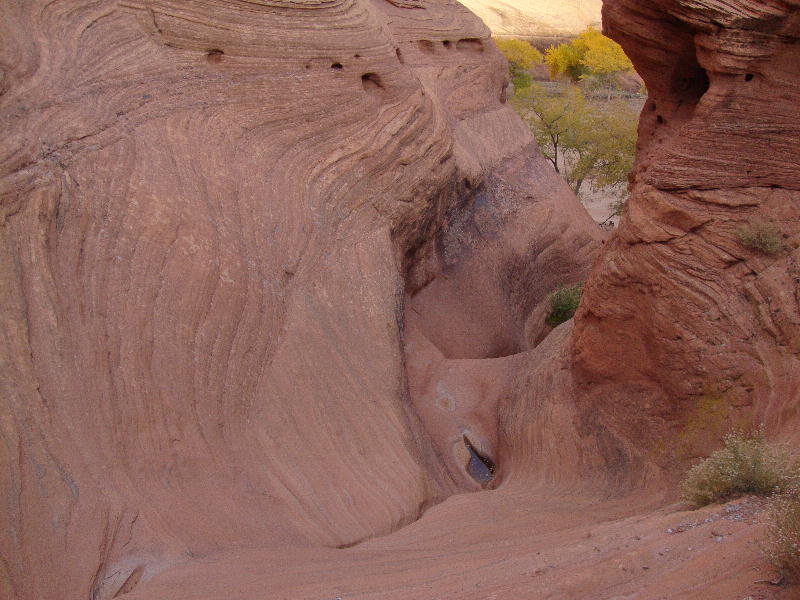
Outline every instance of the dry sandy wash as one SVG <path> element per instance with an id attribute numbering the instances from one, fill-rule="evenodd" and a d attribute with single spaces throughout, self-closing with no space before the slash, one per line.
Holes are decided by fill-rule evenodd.
<path id="1" fill-rule="evenodd" d="M 674 477 L 691 459 L 711 449 L 730 425 L 764 421 L 772 438 L 800 446 L 800 253 L 797 249 L 800 205 L 800 1 L 607 0 L 606 29 L 626 47 L 652 93 L 645 108 L 630 209 L 609 241 L 534 147 L 530 134 L 505 102 L 506 68 L 484 24 L 454 0 L 3 0 L 0 4 L 0 332 L 0 556 L 0 598 L 12 600 L 205 600 L 790 598 L 795 590 L 754 583 L 772 576 L 756 545 L 764 520 L 756 501 L 682 514 L 674 503 Z M 785 250 L 768 257 L 738 245 L 735 228 L 752 218 L 774 221 L 784 233 Z M 589 278 L 577 318 L 552 331 L 544 322 L 550 290 Z"/>

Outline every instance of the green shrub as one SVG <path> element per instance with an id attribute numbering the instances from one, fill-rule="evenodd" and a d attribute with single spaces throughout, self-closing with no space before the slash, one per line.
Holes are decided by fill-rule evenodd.
<path id="1" fill-rule="evenodd" d="M 551 309 L 546 321 L 549 326 L 554 327 L 572 318 L 579 304 L 584 284 L 582 282 L 569 287 L 559 287 L 556 291 L 551 294 L 549 298 Z"/>
<path id="2" fill-rule="evenodd" d="M 784 245 L 781 238 L 781 232 L 773 225 L 768 223 L 752 221 L 747 224 L 739 228 L 736 233 L 739 241 L 745 247 L 758 250 L 766 254 L 774 254 L 783 249 Z"/>
<path id="3" fill-rule="evenodd" d="M 783 577 L 792 582 L 800 583 L 800 483 L 796 482 L 773 501 L 770 510 L 771 523 L 768 527 L 766 543 L 764 547 L 765 554 L 778 570 Z"/>
<path id="4" fill-rule="evenodd" d="M 512 83 L 515 91 L 530 87 L 532 83 L 532 76 L 528 71 L 521 69 L 514 64 L 510 64 L 510 74 Z"/>
<path id="5" fill-rule="evenodd" d="M 790 459 L 784 451 L 769 446 L 765 440 L 763 430 L 759 430 L 748 437 L 740 432 L 729 433 L 725 438 L 724 447 L 691 468 L 681 486 L 682 497 L 697 506 L 701 506 L 715 502 L 722 502 L 745 494 L 769 495 L 787 489 L 793 482 L 795 476 Z"/>

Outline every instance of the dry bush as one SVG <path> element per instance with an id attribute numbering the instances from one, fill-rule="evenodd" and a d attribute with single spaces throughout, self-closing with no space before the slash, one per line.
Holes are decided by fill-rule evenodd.
<path id="1" fill-rule="evenodd" d="M 781 233 L 774 225 L 768 223 L 752 221 L 737 230 L 737 237 L 740 243 L 745 247 L 761 251 L 766 254 L 775 254 L 784 248 Z"/>
<path id="2" fill-rule="evenodd" d="M 748 494 L 769 495 L 786 490 L 796 481 L 796 472 L 787 453 L 766 443 L 762 429 L 748 436 L 740 432 L 726 434 L 724 446 L 690 469 L 681 486 L 682 497 L 697 506 L 701 506 L 715 502 L 723 502 L 736 497 Z"/>
<path id="3" fill-rule="evenodd" d="M 768 528 L 766 542 L 764 548 L 765 554 L 787 581 L 800 583 L 800 484 L 797 480 L 785 492 L 773 500 L 770 510 L 771 523 Z"/>

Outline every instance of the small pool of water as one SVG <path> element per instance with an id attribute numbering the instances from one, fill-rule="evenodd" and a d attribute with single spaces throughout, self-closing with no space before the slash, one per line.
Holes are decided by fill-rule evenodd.
<path id="1" fill-rule="evenodd" d="M 470 458 L 466 468 L 470 476 L 476 481 L 482 485 L 487 485 L 493 480 L 496 469 L 496 465 L 488 456 L 484 456 L 475 449 L 467 437 L 464 435 L 464 442 L 466 447 L 470 454 Z"/>

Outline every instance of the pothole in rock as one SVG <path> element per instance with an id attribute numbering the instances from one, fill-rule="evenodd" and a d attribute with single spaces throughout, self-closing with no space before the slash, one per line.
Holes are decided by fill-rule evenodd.
<path id="1" fill-rule="evenodd" d="M 496 468 L 494 461 L 489 457 L 477 451 L 472 444 L 466 434 L 463 438 L 464 443 L 469 453 L 470 457 L 466 469 L 470 476 L 481 485 L 485 487 L 494 479 Z"/>

